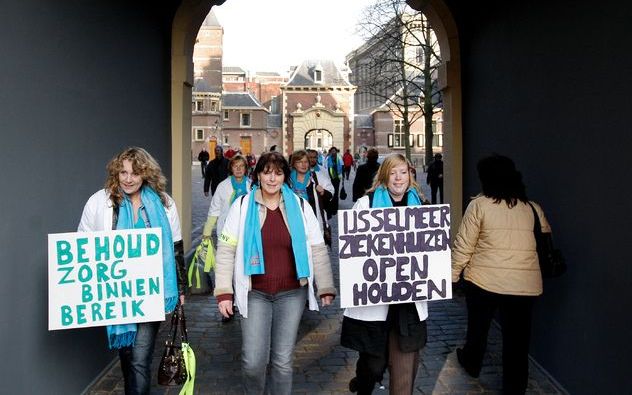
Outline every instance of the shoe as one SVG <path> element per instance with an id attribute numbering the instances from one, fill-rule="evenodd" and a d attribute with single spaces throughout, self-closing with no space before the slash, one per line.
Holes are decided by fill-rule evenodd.
<path id="1" fill-rule="evenodd" d="M 478 378 L 480 374 L 480 371 L 476 371 L 470 367 L 466 365 L 465 359 L 464 352 L 462 348 L 458 348 L 456 349 L 457 359 L 459 363 L 468 374 L 469 375 L 474 378 Z"/>

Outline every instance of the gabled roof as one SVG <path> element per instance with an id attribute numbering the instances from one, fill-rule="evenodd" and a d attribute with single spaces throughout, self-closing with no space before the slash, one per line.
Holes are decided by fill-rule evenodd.
<path id="1" fill-rule="evenodd" d="M 206 79 L 202 78 L 198 78 L 194 80 L 193 92 L 214 92 L 218 93 L 221 92 L 221 86 L 214 86 L 210 84 L 209 83 Z"/>
<path id="2" fill-rule="evenodd" d="M 201 26 L 201 28 L 206 27 L 221 27 L 221 25 L 218 20 L 213 10 L 211 10 L 206 17 Z"/>
<path id="3" fill-rule="evenodd" d="M 352 86 L 344 75 L 332 60 L 305 60 L 293 72 L 286 86 Z M 317 68 L 322 71 L 322 82 L 317 84 L 314 80 L 314 72 Z"/>
<path id="4" fill-rule="evenodd" d="M 245 69 L 244 71 L 241 67 L 231 66 L 225 66 L 227 67 L 222 67 L 222 73 L 225 74 L 246 74 Z"/>
<path id="5" fill-rule="evenodd" d="M 249 108 L 254 109 L 259 108 L 265 110 L 253 95 L 249 92 L 222 92 L 222 108 Z"/>

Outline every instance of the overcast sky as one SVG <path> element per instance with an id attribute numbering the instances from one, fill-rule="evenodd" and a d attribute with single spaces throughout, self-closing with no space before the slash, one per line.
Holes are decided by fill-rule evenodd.
<path id="1" fill-rule="evenodd" d="M 212 8 L 224 30 L 223 53 L 223 66 L 238 66 L 251 71 L 287 71 L 291 65 L 298 65 L 301 61 L 309 58 L 330 59 L 341 64 L 349 52 L 361 45 L 362 41 L 354 33 L 360 11 L 374 0 L 227 0 L 223 5 Z"/>

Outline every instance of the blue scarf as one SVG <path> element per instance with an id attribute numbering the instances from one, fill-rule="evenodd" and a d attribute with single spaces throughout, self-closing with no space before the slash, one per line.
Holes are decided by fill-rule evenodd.
<path id="1" fill-rule="evenodd" d="M 290 178 L 293 191 L 299 196 L 305 199 L 308 199 L 307 188 L 308 185 L 311 180 L 311 169 L 305 174 L 303 182 L 301 184 L 298 180 L 298 175 L 297 170 L 293 169 L 290 174 Z"/>
<path id="2" fill-rule="evenodd" d="M 329 170 L 330 178 L 335 179 L 339 178 L 341 173 L 342 173 L 342 164 L 339 159 L 337 154 L 335 155 L 328 155 L 327 160 L 327 166 Z"/>
<path id="3" fill-rule="evenodd" d="M 306 230 L 303 223 L 303 215 L 299 201 L 290 187 L 284 183 L 281 190 L 285 208 L 286 217 L 288 222 L 298 279 L 309 277 L 310 273 L 306 242 Z M 248 276 L 261 274 L 265 273 L 264 259 L 259 216 L 259 209 L 258 204 L 255 200 L 255 193 L 260 188 L 256 185 L 250 193 L 248 209 L 247 210 L 245 223 L 243 255 L 244 255 L 244 273 Z"/>
<path id="4" fill-rule="evenodd" d="M 159 195 L 150 187 L 143 186 L 140 191 L 141 195 L 141 200 L 151 227 L 160 227 L 162 230 L 162 240 L 163 246 L 162 250 L 164 285 L 165 311 L 167 313 L 171 312 L 175 309 L 178 299 L 178 293 L 175 264 L 176 266 L 170 223 Z M 133 323 L 129 324 L 111 325 L 107 327 L 108 340 L 110 349 L 115 348 L 120 348 L 134 345 L 137 328 L 137 324 Z M 117 225 L 117 229 L 134 229 L 133 217 L 134 217 L 132 204 L 127 195 L 123 194 L 124 198 L 119 208 Z"/>
<path id="5" fill-rule="evenodd" d="M 230 201 L 231 204 L 239 197 L 248 193 L 247 188 L 247 177 L 242 177 L 242 180 L 239 184 L 234 176 L 230 176 L 231 183 L 233 188 L 233 192 L 231 196 Z"/>
<path id="6" fill-rule="evenodd" d="M 373 199 L 373 204 L 371 208 L 393 207 L 392 201 L 387 189 L 383 186 L 379 186 L 374 192 Z M 421 201 L 417 192 L 414 188 L 409 188 L 407 192 L 407 206 L 421 205 Z"/>

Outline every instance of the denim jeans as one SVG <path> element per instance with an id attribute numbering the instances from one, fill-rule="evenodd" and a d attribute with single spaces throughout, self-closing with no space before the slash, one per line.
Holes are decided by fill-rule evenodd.
<path id="1" fill-rule="evenodd" d="M 249 394 L 263 394 L 265 389 L 266 375 L 268 362 L 271 366 L 270 373 L 269 393 L 277 395 L 290 394 L 292 386 L 293 362 L 293 354 L 299 325 L 305 305 L 307 296 L 307 287 L 282 292 L 272 295 L 253 290 L 248 293 L 248 318 L 242 318 L 241 323 L 243 341 L 242 346 L 242 369 L 244 393 Z"/>
<path id="2" fill-rule="evenodd" d="M 151 366 L 155 340 L 160 324 L 160 322 L 149 322 L 138 324 L 134 346 L 121 348 L 118 352 L 124 379 L 126 395 L 145 395 L 150 393 L 151 375 Z"/>

